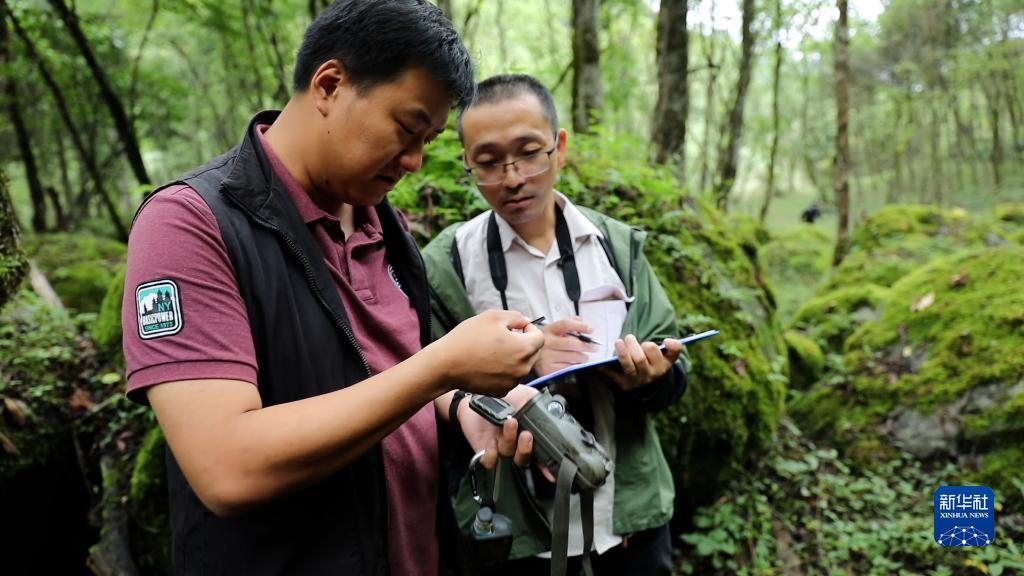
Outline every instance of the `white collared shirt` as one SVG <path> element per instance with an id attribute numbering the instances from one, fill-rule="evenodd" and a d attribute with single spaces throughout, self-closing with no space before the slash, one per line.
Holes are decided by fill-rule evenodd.
<path id="1" fill-rule="evenodd" d="M 562 209 L 572 241 L 581 286 L 580 317 L 593 327 L 592 337 L 601 343 L 600 349 L 590 355 L 590 359 L 604 358 L 614 354 L 614 341 L 620 337 L 626 314 L 627 295 L 623 284 L 602 246 L 600 230 L 563 195 L 556 192 L 556 201 Z M 564 278 L 558 263 L 561 255 L 556 241 L 546 254 L 526 243 L 500 215 L 495 215 L 508 274 L 506 297 L 509 309 L 518 311 L 532 320 L 544 315 L 548 324 L 575 315 L 573 303 L 566 292 Z M 467 294 L 476 312 L 502 308 L 501 298 L 491 279 L 487 247 L 487 228 L 491 211 L 486 211 L 459 228 L 456 235 Z M 613 472 L 594 495 L 594 548 L 599 554 L 619 544 L 623 538 L 612 531 L 614 476 Z M 594 435 L 615 461 L 614 412 L 595 410 Z M 583 547 L 578 495 L 573 495 L 570 503 L 569 556 L 581 556 Z M 603 386 L 591 386 L 592 397 L 612 394 Z M 552 508 L 539 502 L 551 521 Z"/>

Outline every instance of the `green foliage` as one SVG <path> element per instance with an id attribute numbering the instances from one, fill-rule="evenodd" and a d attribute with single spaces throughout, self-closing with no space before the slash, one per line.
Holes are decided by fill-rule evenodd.
<path id="1" fill-rule="evenodd" d="M 0 432 L 17 451 L 13 453 L 0 446 L 0 478 L 7 478 L 22 469 L 45 463 L 53 454 L 60 440 L 67 431 L 66 422 L 69 412 L 67 398 L 71 392 L 71 383 L 76 380 L 81 343 L 72 323 L 64 312 L 53 309 L 31 292 L 24 289 L 0 313 L 0 400 Z"/>
<path id="2" fill-rule="evenodd" d="M 74 312 L 97 312 L 109 285 L 111 270 L 124 261 L 126 250 L 123 243 L 90 234 L 75 234 L 59 233 L 28 237 L 25 251 L 35 260 L 65 305 Z"/>
<path id="3" fill-rule="evenodd" d="M 108 358 L 116 359 L 118 364 L 123 364 L 121 310 L 125 277 L 125 268 L 122 264 L 117 270 L 112 279 L 109 281 L 106 294 L 103 298 L 97 318 L 91 329 L 91 335 L 98 348 L 106 354 Z"/>
<path id="4" fill-rule="evenodd" d="M 965 483 L 960 468 L 945 462 L 926 467 L 908 454 L 896 454 L 866 470 L 846 465 L 835 450 L 818 446 L 804 437 L 792 423 L 782 426 L 778 439 L 759 464 L 730 482 L 719 501 L 696 512 L 692 530 L 680 537 L 685 545 L 681 570 L 683 574 L 764 575 L 781 573 L 882 575 L 897 574 L 1011 574 L 1024 569 L 1024 517 L 1019 509 L 1001 508 L 994 544 L 983 548 L 940 548 L 933 540 L 933 492 L 938 486 Z"/>
<path id="5" fill-rule="evenodd" d="M 820 228 L 812 225 L 802 225 L 772 234 L 759 251 L 762 266 L 778 301 L 778 319 L 783 325 L 787 324 L 799 307 L 811 297 L 826 278 L 831 269 L 831 259 L 832 253 L 830 236 Z"/>

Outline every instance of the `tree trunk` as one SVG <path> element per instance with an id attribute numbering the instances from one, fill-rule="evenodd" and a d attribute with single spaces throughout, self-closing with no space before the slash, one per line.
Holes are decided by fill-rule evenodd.
<path id="1" fill-rule="evenodd" d="M 11 12 L 7 14 L 16 33 L 22 41 L 30 58 L 36 65 L 41 77 L 54 98 L 59 113 L 75 148 L 78 153 L 82 165 L 95 184 L 97 192 L 106 209 L 117 234 L 122 241 L 127 241 L 128 233 L 113 201 L 105 188 L 101 170 L 98 166 L 92 150 L 87 149 L 80 132 L 72 118 L 64 97 L 65 92 L 57 85 L 41 56 L 36 49 L 30 38 L 21 27 L 18 21 Z"/>
<path id="2" fill-rule="evenodd" d="M 716 2 L 712 0 L 710 9 L 711 13 L 710 29 L 708 34 L 702 38 L 703 53 L 708 71 L 708 80 L 706 85 L 704 103 L 703 142 L 701 158 L 701 168 L 700 189 L 702 193 L 707 189 L 711 160 L 711 153 L 714 148 L 712 137 L 711 124 L 714 113 L 714 99 L 715 85 L 717 80 L 718 66 L 715 49 L 714 37 Z"/>
<path id="3" fill-rule="evenodd" d="M 772 140 L 770 149 L 766 191 L 759 218 L 761 223 L 764 224 L 772 199 L 775 194 L 775 180 L 776 162 L 781 129 L 779 109 L 779 96 L 782 60 L 783 60 L 783 47 L 781 39 L 782 31 L 782 11 L 781 0 L 776 0 L 773 27 L 776 35 L 775 56 L 773 71 L 772 106 Z"/>
<path id="4" fill-rule="evenodd" d="M 755 0 L 743 0 L 742 11 L 742 35 L 740 69 L 737 84 L 735 98 L 729 117 L 727 139 L 719 157 L 718 180 L 716 184 L 716 203 L 720 209 L 727 210 L 728 199 L 734 184 L 738 170 L 738 155 L 742 134 L 746 94 L 750 85 L 754 43 L 753 23 L 755 16 Z"/>
<path id="5" fill-rule="evenodd" d="M 79 24 L 77 14 L 70 9 L 63 0 L 48 0 L 64 24 L 86 62 L 99 87 L 103 99 L 112 116 L 126 155 L 136 178 L 141 185 L 151 184 L 141 153 L 134 129 L 127 115 L 121 99 L 115 92 L 103 69 L 99 64 Z"/>
<path id="6" fill-rule="evenodd" d="M 39 178 L 39 173 L 34 152 L 32 148 L 30 135 L 21 112 L 17 86 L 13 74 L 5 73 L 3 77 L 3 90 L 7 113 L 14 129 L 16 142 L 22 160 L 29 189 L 32 207 L 32 229 L 37 232 L 44 232 L 46 228 L 46 210 L 45 193 Z M 0 65 L 9 70 L 12 60 L 9 45 L 9 39 L 6 19 L 1 17 L 7 12 L 6 1 L 0 0 Z"/>
<path id="7" fill-rule="evenodd" d="M 837 212 L 837 238 L 833 262 L 833 266 L 838 266 L 847 253 L 849 244 L 848 234 L 849 214 L 849 186 L 847 170 L 848 158 L 848 75 L 849 71 L 848 58 L 848 45 L 847 0 L 838 0 L 839 18 L 835 31 L 835 88 L 837 108 L 836 156 L 835 163 L 835 197 Z"/>
<path id="8" fill-rule="evenodd" d="M 687 118 L 689 106 L 687 69 L 688 61 L 687 0 L 662 0 L 658 17 L 657 53 L 658 83 L 659 90 L 652 130 L 652 136 L 655 147 L 655 162 L 660 165 L 674 160 L 680 185 L 685 182 L 685 143 Z"/>
<path id="9" fill-rule="evenodd" d="M 8 181 L 5 174 L 0 169 L 0 309 L 10 299 L 20 285 L 28 269 L 28 264 L 21 249 L 19 228 L 15 212 L 8 191 Z"/>
<path id="10" fill-rule="evenodd" d="M 1002 184 L 1001 165 L 1003 161 L 1003 151 L 1000 132 L 1000 124 L 999 103 L 997 93 L 986 89 L 984 92 L 989 111 L 991 135 L 992 139 L 990 156 L 989 156 L 992 168 L 994 183 L 997 190 Z"/>
<path id="11" fill-rule="evenodd" d="M 592 125 L 598 123 L 600 111 L 603 105 L 603 89 L 600 65 L 599 24 L 599 0 L 573 0 L 573 73 L 572 107 L 573 128 L 576 133 L 587 133 Z"/>

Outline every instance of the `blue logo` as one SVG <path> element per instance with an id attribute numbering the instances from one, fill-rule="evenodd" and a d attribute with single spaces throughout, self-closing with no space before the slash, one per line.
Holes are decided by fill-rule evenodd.
<path id="1" fill-rule="evenodd" d="M 992 543 L 995 534 L 994 501 L 994 493 L 990 488 L 983 486 L 944 486 L 937 489 L 934 494 L 934 536 L 937 543 L 943 547 L 956 546 L 985 546 Z"/>

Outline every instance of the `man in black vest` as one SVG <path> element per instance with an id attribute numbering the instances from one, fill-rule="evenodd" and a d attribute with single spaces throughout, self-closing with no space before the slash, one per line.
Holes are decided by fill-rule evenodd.
<path id="1" fill-rule="evenodd" d="M 464 44 L 438 9 L 424 0 L 338 0 L 310 25 L 296 58 L 293 96 L 282 111 L 256 114 L 239 146 L 155 192 L 139 210 L 130 239 L 123 318 L 130 399 L 151 404 L 169 443 L 168 469 L 175 569 L 178 574 L 446 574 L 452 567 L 453 519 L 438 467 L 437 420 L 448 422 L 452 390 L 461 389 L 502 397 L 532 368 L 544 338 L 520 313 L 494 310 L 466 321 L 432 344 L 428 292 L 422 261 L 401 217 L 386 203 L 385 195 L 405 173 L 420 169 L 424 146 L 444 128 L 449 108 L 473 99 L 473 66 Z M 518 435 L 514 420 L 497 430 L 474 414 L 459 419 L 463 433 L 486 451 L 485 465 L 493 466 L 499 452 L 525 465 L 532 448 L 529 434 Z"/>

